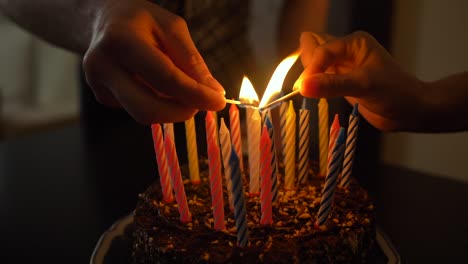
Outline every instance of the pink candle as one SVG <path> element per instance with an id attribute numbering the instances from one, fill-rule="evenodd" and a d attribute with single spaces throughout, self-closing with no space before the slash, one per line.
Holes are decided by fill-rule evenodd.
<path id="1" fill-rule="evenodd" d="M 235 150 L 240 162 L 240 167 L 241 171 L 244 171 L 243 160 L 242 155 L 243 157 L 242 148 L 241 134 L 239 112 L 237 105 L 231 104 L 229 112 L 230 122 L 230 128 L 231 138 L 232 144 Z"/>
<path id="2" fill-rule="evenodd" d="M 214 219 L 214 228 L 217 230 L 221 230 L 225 229 L 224 216 L 223 195 L 221 175 L 221 165 L 220 150 L 218 145 L 218 141 L 217 128 L 216 122 L 212 112 L 208 111 L 205 119 L 207 146 L 208 157 L 209 161 L 209 165 L 210 185 Z"/>
<path id="3" fill-rule="evenodd" d="M 334 120 L 331 126 L 330 131 L 328 153 L 328 162 L 330 162 L 330 159 L 332 155 L 332 152 L 334 148 L 339 132 L 340 128 L 339 118 L 338 114 L 335 114 Z"/>
<path id="4" fill-rule="evenodd" d="M 183 182 L 175 146 L 171 133 L 166 130 L 164 144 L 167 155 L 167 159 L 169 167 L 171 174 L 171 179 L 174 190 L 180 216 L 180 220 L 183 224 L 191 221 L 191 214 L 189 210 L 187 201 Z"/>
<path id="5" fill-rule="evenodd" d="M 261 191 L 260 195 L 261 203 L 261 218 L 260 223 L 263 225 L 270 225 L 273 223 L 272 216 L 272 195 L 271 191 L 272 187 L 271 182 L 272 170 L 271 163 L 272 159 L 272 155 L 271 151 L 272 149 L 271 144 L 272 146 L 271 140 L 269 136 L 267 127 L 264 124 L 261 136 L 261 145 L 260 149 L 261 157 L 260 167 L 261 185 Z"/>
<path id="6" fill-rule="evenodd" d="M 163 201 L 170 204 L 174 199 L 172 191 L 172 187 L 165 150 L 164 146 L 163 133 L 160 124 L 152 124 L 151 126 L 155 152 L 156 156 L 156 162 L 157 160 L 161 188 L 163 196 Z"/>

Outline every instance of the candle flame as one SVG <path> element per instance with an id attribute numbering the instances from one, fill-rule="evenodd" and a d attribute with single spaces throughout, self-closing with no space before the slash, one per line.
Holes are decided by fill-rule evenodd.
<path id="1" fill-rule="evenodd" d="M 298 58 L 300 53 L 297 51 L 287 57 L 278 65 L 273 74 L 268 84 L 261 101 L 258 107 L 260 108 L 268 104 L 272 100 L 276 99 L 276 96 L 281 92 L 284 80 L 287 74 Z"/>
<path id="2" fill-rule="evenodd" d="M 253 105 L 258 105 L 259 100 L 256 92 L 250 80 L 245 76 L 244 75 L 240 91 L 239 98 L 242 103 L 245 103 Z"/>

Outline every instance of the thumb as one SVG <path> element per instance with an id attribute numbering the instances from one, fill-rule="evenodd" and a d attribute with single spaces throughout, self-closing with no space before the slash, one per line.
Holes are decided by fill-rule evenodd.
<path id="1" fill-rule="evenodd" d="M 306 97 L 322 98 L 323 97 L 327 98 L 334 97 L 351 96 L 355 97 L 362 93 L 366 86 L 363 84 L 361 74 L 358 72 L 352 72 L 347 74 L 331 74 L 323 73 L 317 74 L 300 79 L 299 83 L 297 85 L 300 90 L 301 94 Z"/>
<path id="2" fill-rule="evenodd" d="M 224 92 L 222 85 L 213 77 L 199 52 L 195 46 L 191 37 L 186 23 L 182 18 L 176 17 L 172 23 L 172 26 L 167 29 L 164 36 L 161 41 L 164 49 L 167 54 L 172 60 L 174 64 L 189 76 L 196 80 L 196 81 L 208 86 L 216 91 Z"/>

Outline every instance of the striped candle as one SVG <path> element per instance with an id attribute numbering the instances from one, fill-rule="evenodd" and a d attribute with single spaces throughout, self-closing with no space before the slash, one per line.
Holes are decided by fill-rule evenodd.
<path id="1" fill-rule="evenodd" d="M 164 130 L 164 134 L 167 135 L 165 134 L 170 134 L 172 139 L 173 139 L 173 141 L 175 140 L 174 127 L 173 123 L 165 123 L 163 124 Z"/>
<path id="2" fill-rule="evenodd" d="M 270 137 L 266 125 L 264 125 L 261 136 L 261 160 L 260 164 L 261 186 L 261 192 L 260 196 L 261 206 L 261 218 L 260 223 L 263 225 L 270 225 L 273 223 L 272 216 L 272 183 L 271 185 L 272 168 L 271 164 L 272 158 L 272 152 L 271 154 L 272 147 Z"/>
<path id="3" fill-rule="evenodd" d="M 299 130 L 298 139 L 299 143 L 298 146 L 298 184 L 304 184 L 307 182 L 307 178 L 309 169 L 309 157 L 310 127 L 310 107 L 308 106 L 307 99 L 303 97 L 303 102 L 302 107 L 299 111 Z"/>
<path id="4" fill-rule="evenodd" d="M 294 102 L 290 101 L 287 115 L 286 130 L 286 134 L 285 157 L 285 185 L 284 185 L 286 189 L 290 189 L 294 188 L 295 173 L 296 161 L 295 157 L 296 147 L 296 115 L 294 109 L 293 103 Z"/>
<path id="5" fill-rule="evenodd" d="M 330 128 L 329 143 L 329 147 L 327 148 L 331 151 L 329 152 L 328 153 L 328 162 L 329 162 L 332 155 L 331 150 L 333 150 L 336 142 L 336 139 L 338 135 L 340 128 L 339 118 L 338 114 L 335 114 L 334 120 Z"/>
<path id="6" fill-rule="evenodd" d="M 174 141 L 170 132 L 165 130 L 165 137 L 164 142 L 171 178 L 172 186 L 173 186 L 180 216 L 180 220 L 182 223 L 191 222 L 191 214 L 187 202 L 184 186 L 180 169 L 177 155 Z M 165 126 L 165 129 L 168 128 L 170 129 L 171 126 Z"/>
<path id="7" fill-rule="evenodd" d="M 160 124 L 152 124 L 151 126 L 155 152 L 156 156 L 156 160 L 158 165 L 158 170 L 160 179 L 160 183 L 163 196 L 163 201 L 170 204 L 174 199 L 172 191 L 172 187 L 169 169 L 168 170 L 168 166 L 165 149 L 162 129 Z"/>
<path id="8" fill-rule="evenodd" d="M 342 175 L 340 183 L 340 187 L 347 188 L 349 184 L 352 170 L 355 150 L 358 132 L 359 117 L 358 108 L 358 104 L 355 104 L 352 112 L 349 118 L 349 122 L 346 142 L 346 146 L 345 150 Z"/>
<path id="9" fill-rule="evenodd" d="M 287 102 L 283 102 L 280 107 L 279 111 L 280 121 L 280 129 L 281 141 L 282 157 L 283 165 L 285 164 L 286 148 L 286 134 L 287 128 L 286 130 L 288 104 Z"/>
<path id="10" fill-rule="evenodd" d="M 210 186 L 212 202 L 213 211 L 214 225 L 215 230 L 221 230 L 225 229 L 224 216 L 223 193 L 222 189 L 221 170 L 221 165 L 220 152 L 219 148 L 218 143 L 217 127 L 215 118 L 212 112 L 208 110 L 205 120 L 206 131 L 207 147 L 208 156 L 209 164 L 209 172 Z"/>
<path id="11" fill-rule="evenodd" d="M 232 144 L 234 147 L 239 158 L 240 164 L 240 168 L 243 173 L 244 169 L 244 168 L 242 156 L 243 156 L 242 147 L 241 135 L 240 122 L 239 111 L 237 106 L 233 104 L 231 104 L 229 111 L 230 122 L 231 140 Z"/>
<path id="12" fill-rule="evenodd" d="M 345 142 L 345 128 L 340 128 L 339 132 L 334 149 L 332 151 L 332 157 L 328 164 L 328 172 L 322 192 L 321 202 L 317 218 L 315 225 L 317 227 L 323 225 L 326 221 L 329 214 L 331 210 L 334 195 L 338 178 L 341 168 L 343 159 L 343 155 Z"/>
<path id="13" fill-rule="evenodd" d="M 226 126 L 224 120 L 224 118 L 221 118 L 221 123 L 219 132 L 221 151 L 223 161 L 224 169 L 224 173 L 227 191 L 228 195 L 228 199 L 231 211 L 235 210 L 234 209 L 233 204 L 233 199 L 232 194 L 229 190 L 231 189 L 231 184 L 232 186 L 230 175 L 231 175 L 229 162 L 231 149 L 236 147 L 232 146 L 231 148 L 230 134 L 229 131 Z"/>
<path id="14" fill-rule="evenodd" d="M 190 179 L 192 184 L 199 184 L 200 182 L 199 170 L 198 153 L 196 136 L 195 127 L 195 121 L 193 117 L 185 121 L 185 129 L 187 149 Z"/>
<path id="15" fill-rule="evenodd" d="M 230 161 L 232 187 L 230 191 L 232 192 L 234 199 L 234 214 L 236 227 L 237 237 L 237 245 L 240 247 L 246 247 L 248 243 L 248 237 L 249 237 L 247 225 L 247 216 L 246 209 L 245 200 L 242 181 L 239 160 L 236 153 L 232 148 L 229 163 Z"/>
<path id="16" fill-rule="evenodd" d="M 271 142 L 271 151 L 270 151 L 272 155 L 271 160 L 272 176 L 271 174 L 272 194 L 272 202 L 276 202 L 278 197 L 279 181 L 278 175 L 279 173 L 278 166 L 276 149 L 275 142 L 275 137 L 274 132 L 273 125 L 270 119 L 270 115 L 266 115 L 268 116 L 265 119 L 265 125 L 267 126 L 268 132 Z"/>
<path id="17" fill-rule="evenodd" d="M 329 135 L 328 106 L 327 99 L 321 98 L 318 103 L 319 131 L 319 170 L 319 175 L 324 178 L 327 174 L 328 150 L 329 138 L 328 140 Z"/>
<path id="18" fill-rule="evenodd" d="M 249 123 L 247 132 L 248 136 L 249 164 L 250 171 L 249 192 L 250 195 L 258 195 L 260 190 L 259 168 L 260 164 L 260 144 L 261 122 L 261 118 L 258 109 L 251 109 L 251 115 L 247 120 L 248 124 Z"/>

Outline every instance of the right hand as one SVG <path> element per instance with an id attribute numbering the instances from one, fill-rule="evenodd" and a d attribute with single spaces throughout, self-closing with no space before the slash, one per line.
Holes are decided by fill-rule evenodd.
<path id="1" fill-rule="evenodd" d="M 301 36 L 301 59 L 305 69 L 295 85 L 300 91 L 303 96 L 319 98 L 344 96 L 347 101 L 352 104 L 359 103 L 359 110 L 362 116 L 373 126 L 384 131 L 394 131 L 398 130 L 415 131 L 421 127 L 425 109 L 424 100 L 425 89 L 424 83 L 413 76 L 403 71 L 386 50 L 371 36 L 364 32 L 359 32 L 340 38 L 308 32 L 304 32 Z"/>
<path id="2" fill-rule="evenodd" d="M 185 21 L 181 18 L 156 5 L 145 0 L 105 0 L 100 2 L 94 14 L 93 33 L 83 61 L 83 66 L 88 84 L 91 86 L 97 100 L 105 105 L 124 108 L 138 122 L 146 124 L 183 121 L 191 117 L 199 110 L 220 110 L 225 107 L 224 89 L 212 76 L 191 38 Z"/>

